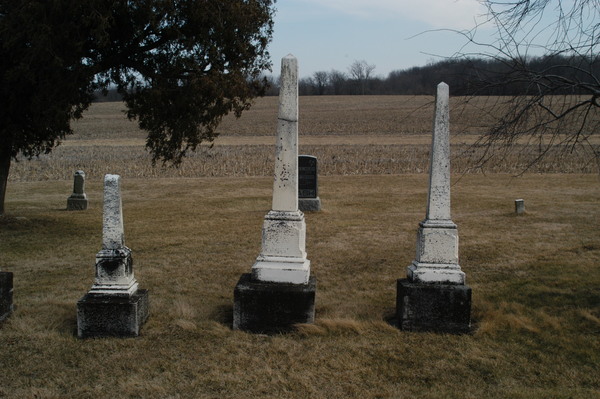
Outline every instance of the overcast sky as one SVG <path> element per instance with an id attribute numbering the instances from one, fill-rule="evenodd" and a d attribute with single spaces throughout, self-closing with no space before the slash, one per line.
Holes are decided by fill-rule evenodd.
<path id="1" fill-rule="evenodd" d="M 348 72 L 348 67 L 354 60 L 364 60 L 376 66 L 374 74 L 385 77 L 392 71 L 426 64 L 430 60 L 436 60 L 435 55 L 450 56 L 461 49 L 466 40 L 456 34 L 440 31 L 423 33 L 427 31 L 442 29 L 471 29 L 484 13 L 478 0 L 278 0 L 275 6 L 276 10 L 273 41 L 270 46 L 274 76 L 279 74 L 281 58 L 290 53 L 298 57 L 301 77 L 311 76 L 315 71 L 329 71 L 333 69 L 344 72 Z"/>

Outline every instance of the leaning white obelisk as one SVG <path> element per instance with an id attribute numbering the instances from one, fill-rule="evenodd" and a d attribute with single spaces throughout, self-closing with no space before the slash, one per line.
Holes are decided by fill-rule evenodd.
<path id="1" fill-rule="evenodd" d="M 288 330 L 296 323 L 310 323 L 314 321 L 314 303 L 316 287 L 316 279 L 310 275 L 310 262 L 307 258 L 305 247 L 306 226 L 303 214 L 298 208 L 298 62 L 294 56 L 288 55 L 282 59 L 277 134 L 275 149 L 275 166 L 272 203 L 272 209 L 264 218 L 262 233 L 262 248 L 249 274 L 242 275 L 234 291 L 234 313 L 233 328 L 255 332 L 280 332 Z"/>
<path id="2" fill-rule="evenodd" d="M 399 327 L 406 330 L 460 333 L 469 332 L 470 326 L 471 288 L 465 285 L 465 274 L 459 266 L 457 226 L 451 221 L 450 190 L 449 86 L 442 82 L 437 87 L 431 153 L 429 186 L 426 218 L 419 225 L 417 236 L 416 255 L 414 260 L 407 270 L 407 278 L 398 280 L 397 285 L 397 315 Z"/>

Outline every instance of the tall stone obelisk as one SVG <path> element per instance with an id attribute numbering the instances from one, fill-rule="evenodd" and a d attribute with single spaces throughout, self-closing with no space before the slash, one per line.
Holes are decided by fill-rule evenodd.
<path id="1" fill-rule="evenodd" d="M 450 194 L 450 151 L 449 128 L 449 86 L 441 82 L 437 87 L 430 166 L 429 190 L 426 217 L 419 225 L 415 260 L 407 269 L 407 279 L 398 279 L 397 296 L 397 315 L 400 328 L 407 330 L 434 331 L 460 333 L 470 331 L 471 288 L 465 285 L 465 275 L 459 267 L 457 226 L 451 221 Z"/>
<path id="2" fill-rule="evenodd" d="M 305 243 L 306 229 L 304 215 L 298 208 L 298 64 L 295 56 L 289 55 L 282 59 L 275 161 L 275 170 L 273 188 L 272 209 L 264 218 L 262 233 L 262 249 L 252 268 L 251 274 L 243 274 L 234 291 L 234 315 L 233 328 L 257 332 L 279 332 L 287 330 L 297 323 L 309 323 L 314 321 L 314 300 L 316 288 L 316 279 L 310 276 L 310 261 L 306 258 Z"/>
<path id="3" fill-rule="evenodd" d="M 138 336 L 141 325 L 146 321 L 148 315 L 148 290 L 138 289 L 138 283 L 134 277 L 131 250 L 125 246 L 121 195 L 120 190 L 120 176 L 107 174 L 104 181 L 103 234 L 102 249 L 96 254 L 96 270 L 94 283 L 90 291 L 77 302 L 78 334 L 80 338 L 99 336 Z"/>

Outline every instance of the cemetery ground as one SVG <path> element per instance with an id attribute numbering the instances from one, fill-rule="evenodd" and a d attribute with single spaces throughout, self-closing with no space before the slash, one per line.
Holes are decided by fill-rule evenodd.
<path id="1" fill-rule="evenodd" d="M 77 398 L 235 398 L 240 397 L 319 398 L 377 397 L 382 398 L 590 398 L 600 396 L 600 180 L 594 166 L 578 155 L 561 164 L 546 162 L 519 177 L 513 177 L 528 160 L 506 159 L 490 166 L 489 174 L 471 173 L 460 155 L 474 131 L 453 138 L 452 220 L 458 225 L 460 264 L 473 291 L 473 334 L 457 335 L 403 332 L 394 327 L 396 284 L 414 258 L 416 229 L 425 215 L 431 107 L 423 111 L 421 120 L 388 115 L 402 103 L 413 110 L 430 99 L 387 97 L 348 100 L 343 107 L 355 106 L 354 112 L 339 112 L 338 98 L 300 98 L 301 152 L 319 156 L 321 172 L 319 189 L 324 211 L 306 214 L 307 256 L 317 280 L 316 324 L 299 326 L 291 334 L 266 336 L 231 330 L 233 289 L 241 273 L 248 273 L 259 252 L 263 216 L 270 210 L 276 111 L 270 109 L 270 98 L 260 100 L 255 110 L 238 121 L 226 120 L 214 148 L 201 150 L 178 169 L 151 167 L 143 149 L 143 136 L 118 114 L 118 104 L 96 104 L 77 126 L 78 133 L 52 154 L 13 166 L 7 194 L 7 217 L 0 219 L 0 270 L 14 272 L 16 312 L 0 327 L 0 397 Z M 93 283 L 94 258 L 102 242 L 102 178 L 105 172 L 121 174 L 126 245 L 133 250 L 135 275 L 141 287 L 150 290 L 151 314 L 137 339 L 77 339 L 75 304 Z M 77 168 L 85 170 L 89 210 L 76 212 L 64 211 Z M 516 217 L 513 200 L 523 197 L 527 213 Z M 349 130 L 326 129 L 332 117 Z M 522 153 L 534 150 L 523 143 Z"/>

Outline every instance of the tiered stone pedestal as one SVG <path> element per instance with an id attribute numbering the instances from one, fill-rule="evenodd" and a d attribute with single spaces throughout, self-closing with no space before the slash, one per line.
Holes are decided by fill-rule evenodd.
<path id="1" fill-rule="evenodd" d="M 139 335 L 141 326 L 146 322 L 149 312 L 148 290 L 137 288 L 138 284 L 133 275 L 133 262 L 130 249 L 124 246 L 116 250 L 101 250 L 96 257 L 96 278 L 91 290 L 80 299 L 77 304 L 78 337 L 83 338 L 112 336 L 121 337 L 134 337 Z"/>
<path id="2" fill-rule="evenodd" d="M 396 304 L 398 325 L 400 329 L 410 331 L 425 331 L 460 334 L 470 332 L 471 290 L 469 286 L 461 284 L 434 284 L 414 283 L 406 279 L 398 279 L 397 284 L 397 297 Z"/>
<path id="3" fill-rule="evenodd" d="M 13 311 L 13 273 L 9 272 L 0 272 L 0 322 L 7 318 Z"/>
<path id="4" fill-rule="evenodd" d="M 248 273 L 242 275 L 235 288 L 234 295 L 233 328 L 250 332 L 270 334 L 290 331 L 296 323 L 313 323 L 315 316 L 316 277 L 311 276 L 307 284 L 295 284 L 276 282 L 265 282 L 252 279 L 252 275 Z"/>
<path id="5" fill-rule="evenodd" d="M 121 294 L 97 294 L 89 292 L 80 299 L 77 304 L 78 336 L 83 338 L 113 336 L 120 337 L 134 337 L 139 335 L 141 326 L 146 322 L 149 312 L 149 306 L 148 291 L 144 289 L 138 289 L 133 295 Z"/>

